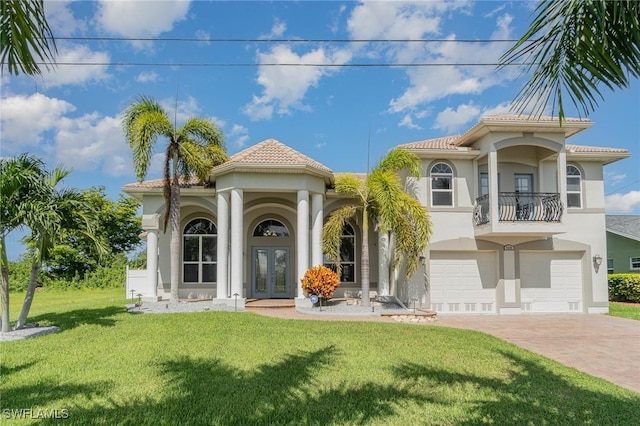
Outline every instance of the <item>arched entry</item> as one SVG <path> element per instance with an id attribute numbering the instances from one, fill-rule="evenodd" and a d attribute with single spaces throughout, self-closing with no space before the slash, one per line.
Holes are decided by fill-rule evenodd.
<path id="1" fill-rule="evenodd" d="M 287 226 L 279 220 L 273 219 L 262 220 L 254 229 L 252 236 L 252 251 L 251 255 L 252 275 L 252 293 L 254 298 L 287 298 L 292 297 L 290 250 L 290 235 Z"/>

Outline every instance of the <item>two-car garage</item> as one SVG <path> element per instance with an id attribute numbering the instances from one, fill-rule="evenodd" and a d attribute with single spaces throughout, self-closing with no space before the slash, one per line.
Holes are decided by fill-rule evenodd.
<path id="1" fill-rule="evenodd" d="M 431 251 L 430 256 L 429 291 L 431 309 L 441 313 L 500 313 L 499 300 L 505 300 L 497 295 L 499 281 L 505 275 L 500 273 L 501 263 L 498 251 L 455 252 L 451 251 Z M 583 311 L 583 286 L 582 261 L 584 252 L 574 252 L 526 251 L 522 250 L 515 258 L 515 282 L 519 281 L 519 291 L 518 304 L 522 313 L 574 313 Z"/>

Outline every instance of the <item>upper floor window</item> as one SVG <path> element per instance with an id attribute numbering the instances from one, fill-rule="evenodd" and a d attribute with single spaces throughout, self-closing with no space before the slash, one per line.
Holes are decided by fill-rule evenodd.
<path id="1" fill-rule="evenodd" d="M 567 207 L 579 208 L 582 207 L 582 188 L 581 181 L 582 179 L 580 170 L 576 167 L 572 165 L 567 165 Z"/>
<path id="2" fill-rule="evenodd" d="M 348 283 L 355 282 L 355 251 L 356 247 L 355 240 L 355 233 L 353 227 L 349 224 L 345 222 L 342 232 L 340 247 L 340 281 Z M 325 259 L 325 266 L 335 270 L 335 265 L 329 262 Z"/>
<path id="3" fill-rule="evenodd" d="M 289 232 L 287 228 L 284 224 L 277 220 L 269 219 L 270 220 L 265 220 L 258 224 L 254 230 L 253 235 L 255 237 L 289 237 Z"/>
<path id="4" fill-rule="evenodd" d="M 184 227 L 183 242 L 183 281 L 186 283 L 211 283 L 216 282 L 217 264 L 217 231 L 215 225 L 207 219 L 199 218 L 191 221 Z"/>
<path id="5" fill-rule="evenodd" d="M 437 163 L 430 169 L 431 187 L 431 202 L 432 206 L 453 206 L 453 170 L 447 163 Z"/>

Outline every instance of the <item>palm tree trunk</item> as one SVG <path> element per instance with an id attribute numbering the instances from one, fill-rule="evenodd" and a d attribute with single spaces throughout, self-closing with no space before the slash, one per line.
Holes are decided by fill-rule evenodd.
<path id="1" fill-rule="evenodd" d="M 171 182 L 171 190 L 170 195 L 171 199 L 170 216 L 171 237 L 170 238 L 170 266 L 171 270 L 170 277 L 171 292 L 170 301 L 179 301 L 180 266 L 181 235 L 180 228 L 180 190 L 178 173 L 177 168 L 177 159 L 174 155 L 173 162 L 173 174 Z"/>
<path id="2" fill-rule="evenodd" d="M 9 300 L 9 277 L 8 262 L 4 234 L 0 238 L 0 258 L 1 280 L 1 295 L 2 323 L 1 332 L 10 332 Z"/>
<path id="3" fill-rule="evenodd" d="M 365 203 L 363 210 L 363 231 L 362 244 L 361 267 L 361 281 L 362 279 L 361 287 L 362 291 L 361 302 L 361 306 L 367 307 L 371 306 L 370 297 L 370 267 L 368 235 L 369 229 L 368 209 Z"/>
<path id="4" fill-rule="evenodd" d="M 30 310 L 37 286 L 37 280 L 42 264 L 42 259 L 43 239 L 39 237 L 38 244 L 38 253 L 32 263 L 29 281 L 26 294 L 20 314 L 13 329 L 17 330 L 24 327 Z"/>

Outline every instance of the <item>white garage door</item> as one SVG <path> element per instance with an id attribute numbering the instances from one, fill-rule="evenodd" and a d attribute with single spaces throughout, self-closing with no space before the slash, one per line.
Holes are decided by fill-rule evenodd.
<path id="1" fill-rule="evenodd" d="M 430 256 L 430 283 L 431 309 L 442 313 L 495 313 L 495 290 L 497 282 L 496 267 L 496 252 L 477 253 L 457 252 L 432 252 Z"/>
<path id="2" fill-rule="evenodd" d="M 542 253 L 520 252 L 521 299 L 523 311 L 538 312 L 582 312 L 582 253 Z"/>

